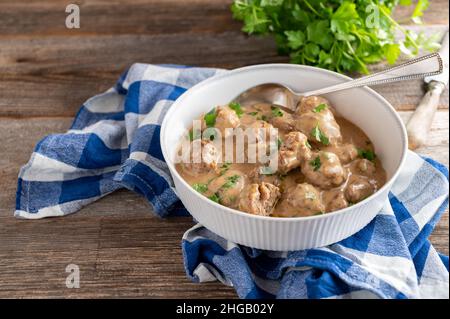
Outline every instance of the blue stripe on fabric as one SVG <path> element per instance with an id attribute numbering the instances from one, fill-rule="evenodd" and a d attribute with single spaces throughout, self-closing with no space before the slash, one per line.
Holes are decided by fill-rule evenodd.
<path id="1" fill-rule="evenodd" d="M 61 183 L 61 193 L 59 198 L 59 202 L 62 203 L 68 202 L 81 199 L 85 199 L 99 196 L 101 195 L 100 188 L 100 181 L 104 178 L 103 175 L 98 175 L 96 176 L 91 176 L 65 181 Z"/>
<path id="2" fill-rule="evenodd" d="M 122 150 L 118 149 L 112 149 L 108 148 L 100 138 L 96 134 L 88 134 L 88 139 L 84 143 L 84 144 L 80 158 L 77 164 L 77 167 L 88 169 L 97 169 L 112 166 L 120 165 L 122 161 Z M 83 134 L 81 134 L 75 134 L 79 136 Z"/>
<path id="3" fill-rule="evenodd" d="M 130 85 L 125 102 L 125 113 L 148 114 L 157 102 L 161 100 L 175 100 L 186 91 L 186 89 L 171 84 L 147 80 L 143 81 L 135 82 Z"/>
<path id="4" fill-rule="evenodd" d="M 102 120 L 124 121 L 124 112 L 109 112 L 103 113 L 91 112 L 87 107 L 83 105 L 78 112 L 72 124 L 70 129 L 81 130 Z"/>
<path id="5" fill-rule="evenodd" d="M 149 124 L 139 127 L 135 133 L 134 141 L 131 145 L 130 150 L 132 152 L 143 152 L 147 153 L 156 158 L 164 162 L 164 159 L 160 143 L 160 131 L 161 127 L 158 125 Z"/>
<path id="6" fill-rule="evenodd" d="M 129 68 L 123 72 L 116 83 L 115 87 L 114 87 L 117 92 L 122 95 L 126 95 L 128 91 L 128 90 L 123 87 L 123 83 L 127 77 L 128 76 Z"/>
<path id="7" fill-rule="evenodd" d="M 344 282 L 338 277 L 331 273 L 326 271 L 316 269 L 312 271 L 310 276 L 306 278 L 305 283 L 307 290 L 307 295 L 309 299 L 313 299 L 326 298 L 333 296 L 341 295 L 349 293 L 354 290 L 348 285 Z"/>
<path id="8" fill-rule="evenodd" d="M 20 195 L 24 200 L 17 201 L 18 206 L 17 209 L 29 212 L 29 213 L 33 214 L 37 213 L 39 209 L 47 207 L 54 206 L 60 204 L 59 199 L 61 192 L 61 182 L 49 182 L 27 181 L 19 179 L 20 186 L 18 192 L 20 191 Z"/>
<path id="9" fill-rule="evenodd" d="M 421 277 L 423 272 L 428 256 L 431 245 L 427 240 L 422 246 L 420 250 L 418 251 L 417 252 L 413 259 L 414 264 L 415 266 L 417 277 L 419 280 Z"/>
<path id="10" fill-rule="evenodd" d="M 372 238 L 375 227 L 375 220 L 371 221 L 368 225 L 352 236 L 345 239 L 338 243 L 346 247 L 347 247 L 361 251 L 366 251 L 369 245 Z M 375 219 L 379 218 L 379 216 L 378 215 Z"/>
<path id="11" fill-rule="evenodd" d="M 304 261 L 301 262 L 301 264 L 297 264 L 297 266 L 303 266 L 303 265 L 315 267 L 319 269 L 328 269 L 328 267 L 337 268 L 341 271 L 345 272 L 352 267 L 353 263 L 348 259 L 337 254 L 321 250 L 316 249 L 308 250 Z"/>
<path id="12" fill-rule="evenodd" d="M 158 174 L 149 167 L 138 161 L 129 158 L 116 174 L 114 178 L 115 181 L 120 182 L 126 187 L 131 190 L 137 191 L 145 196 L 148 201 L 152 204 L 154 212 L 160 217 L 164 217 L 170 214 L 175 205 L 179 203 L 179 199 L 173 190 L 164 178 Z M 174 207 L 180 210 L 179 205 Z"/>
<path id="13" fill-rule="evenodd" d="M 391 192 L 389 194 L 389 200 L 395 214 L 398 223 L 400 223 L 411 218 L 411 216 L 409 212 L 400 200 Z"/>

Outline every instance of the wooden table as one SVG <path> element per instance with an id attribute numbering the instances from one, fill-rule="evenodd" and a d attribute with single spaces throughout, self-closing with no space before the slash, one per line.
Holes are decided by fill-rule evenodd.
<path id="1" fill-rule="evenodd" d="M 147 203 L 140 197 L 128 191 L 119 191 L 70 216 L 32 221 L 14 219 L 13 214 L 17 175 L 20 166 L 27 162 L 36 142 L 49 133 L 64 132 L 69 126 L 79 106 L 88 98 L 109 88 L 124 69 L 134 62 L 153 63 L 173 63 L 230 68 L 253 64 L 273 62 L 286 62 L 288 58 L 278 56 L 273 42 L 270 38 L 247 37 L 240 32 L 240 23 L 232 20 L 229 10 L 230 1 L 208 0 L 136 0 L 124 2 L 117 0 L 80 0 L 81 16 L 81 29 L 65 29 L 65 7 L 70 1 L 57 0 L 37 1 L 1 0 L 0 5 L 0 286 L 0 297 L 235 297 L 234 290 L 217 283 L 193 284 L 185 276 L 181 255 L 180 242 L 183 232 L 192 225 L 191 218 L 177 218 L 161 219 L 153 216 Z M 441 99 L 440 109 L 435 119 L 428 144 L 418 151 L 448 165 L 448 90 Z M 417 81 L 376 88 L 399 110 L 403 119 L 407 119 L 423 94 L 421 82 Z M 427 30 L 448 25 L 448 1 L 435 0 L 426 14 Z M 448 254 L 448 211 L 432 234 L 432 240 L 438 250 Z M 67 289 L 65 285 L 65 267 L 72 263 L 79 265 L 81 273 L 81 289 Z"/>

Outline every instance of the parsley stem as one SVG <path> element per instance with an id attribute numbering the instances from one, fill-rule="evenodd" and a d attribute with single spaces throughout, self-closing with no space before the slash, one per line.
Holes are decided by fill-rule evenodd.
<path id="1" fill-rule="evenodd" d="M 393 19 L 389 13 L 390 12 L 387 12 L 383 6 L 378 6 L 380 10 L 381 13 L 396 27 L 400 30 L 411 43 L 417 51 L 418 49 L 419 51 L 419 47 L 415 40 L 412 38 L 410 36 L 405 28 L 401 26 L 398 22 Z"/>
<path id="2" fill-rule="evenodd" d="M 323 16 L 318 13 L 314 8 L 307 0 L 303 0 L 303 1 L 308 8 L 315 14 L 320 17 L 323 18 Z"/>

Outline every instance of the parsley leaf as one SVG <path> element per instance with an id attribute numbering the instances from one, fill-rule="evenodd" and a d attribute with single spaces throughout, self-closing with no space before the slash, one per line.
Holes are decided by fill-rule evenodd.
<path id="1" fill-rule="evenodd" d="M 305 143 L 306 147 L 309 147 L 307 148 L 312 149 L 312 147 L 308 140 L 306 140 Z"/>
<path id="2" fill-rule="evenodd" d="M 329 145 L 330 143 L 328 138 L 320 129 L 318 125 L 317 125 L 312 129 L 311 134 L 311 135 L 316 141 L 321 143 L 325 145 Z"/>
<path id="3" fill-rule="evenodd" d="M 234 110 L 238 117 L 241 118 L 242 114 L 243 116 L 244 111 L 242 109 L 240 104 L 235 102 L 233 102 L 229 104 L 229 107 L 233 110 Z"/>
<path id="4" fill-rule="evenodd" d="M 278 107 L 271 106 L 271 112 L 272 116 L 277 117 L 282 117 L 283 115 L 283 114 L 282 110 Z"/>
<path id="5" fill-rule="evenodd" d="M 216 117 L 217 117 L 216 110 L 214 107 L 211 111 L 204 115 L 204 120 L 207 127 L 213 127 L 215 125 Z"/>
<path id="6" fill-rule="evenodd" d="M 277 140 L 277 148 L 280 149 L 282 145 L 283 142 L 282 141 L 279 137 Z"/>
<path id="7" fill-rule="evenodd" d="M 374 161 L 376 157 L 376 154 L 371 150 L 358 149 L 358 155 L 362 158 L 372 161 Z"/>
<path id="8" fill-rule="evenodd" d="M 241 177 L 240 175 L 233 175 L 229 177 L 228 177 L 226 182 L 223 184 L 221 188 L 223 189 L 227 189 L 231 188 L 235 186 L 237 182 Z"/>
<path id="9" fill-rule="evenodd" d="M 219 203 L 220 199 L 219 195 L 216 193 L 208 197 L 209 199 L 217 203 Z"/>
<path id="10" fill-rule="evenodd" d="M 319 113 L 323 110 L 327 108 L 327 105 L 323 103 L 319 105 L 314 108 L 313 111 L 315 113 Z"/>
<path id="11" fill-rule="evenodd" d="M 255 112 L 250 112 L 246 114 L 253 116 L 256 116 L 258 113 L 256 110 Z"/>
<path id="12" fill-rule="evenodd" d="M 234 0 L 231 8 L 234 18 L 243 22 L 242 31 L 249 34 L 268 35 L 273 36 L 280 54 L 289 55 L 292 63 L 306 64 L 325 68 L 343 73 L 355 71 L 365 73 L 369 73 L 367 65 L 385 60 L 391 63 L 396 62 L 401 52 L 413 55 L 417 55 L 421 49 L 430 50 L 436 50 L 439 44 L 438 38 L 422 36 L 402 26 L 395 19 L 393 14 L 397 5 L 412 6 L 410 19 L 412 23 L 421 24 L 424 13 L 429 6 L 430 0 L 385 0 L 381 1 L 365 0 L 336 0 L 330 1 L 308 0 L 301 1 L 275 0 Z M 403 37 L 395 36 L 399 33 L 403 33 Z"/>
<path id="13" fill-rule="evenodd" d="M 231 165 L 231 162 L 226 162 L 221 166 L 220 171 L 220 175 L 222 175 L 228 171 Z"/>
<path id="14" fill-rule="evenodd" d="M 196 190 L 198 192 L 203 194 L 204 193 L 208 190 L 208 186 L 207 184 L 199 183 L 194 183 L 192 186 L 194 190 Z"/>
<path id="15" fill-rule="evenodd" d="M 309 162 L 309 163 L 314 169 L 314 171 L 316 171 L 320 169 L 321 165 L 322 165 L 321 160 L 319 156 L 317 156 L 317 157 Z"/>

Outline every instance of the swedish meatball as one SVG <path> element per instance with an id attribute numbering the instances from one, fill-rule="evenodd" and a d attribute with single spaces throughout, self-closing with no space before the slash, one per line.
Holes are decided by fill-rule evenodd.
<path id="1" fill-rule="evenodd" d="M 320 193 L 314 186 L 307 183 L 302 183 L 290 188 L 286 190 L 284 197 L 285 202 L 290 206 L 294 208 L 298 215 L 313 215 L 318 213 L 322 213 L 325 211 L 325 207 L 322 202 Z"/>
<path id="2" fill-rule="evenodd" d="M 370 177 L 375 175 L 376 171 L 376 167 L 374 163 L 373 162 L 366 159 L 358 159 L 351 163 L 351 165 L 352 169 L 358 174 Z"/>
<path id="3" fill-rule="evenodd" d="M 291 170 L 300 166 L 301 162 L 305 160 L 309 160 L 311 156 L 311 151 L 309 147 L 308 148 L 307 137 L 303 133 L 299 132 L 290 132 L 285 136 L 284 140 L 281 145 L 279 151 L 279 162 L 278 171 L 285 174 Z"/>
<path id="4" fill-rule="evenodd" d="M 342 164 L 346 164 L 349 163 L 354 160 L 358 157 L 358 151 L 355 145 L 354 145 L 350 143 L 346 143 L 341 145 L 324 148 L 325 151 L 328 151 L 336 154 L 339 158 Z"/>
<path id="5" fill-rule="evenodd" d="M 296 111 L 294 111 L 298 114 L 306 113 L 307 112 L 312 111 L 317 107 L 322 104 L 329 106 L 330 104 L 328 100 L 322 97 L 318 96 L 306 96 L 308 97 L 303 97 L 298 105 Z"/>
<path id="6" fill-rule="evenodd" d="M 340 185 L 346 180 L 347 174 L 346 170 L 341 164 L 339 158 L 335 154 L 330 152 L 321 151 L 311 155 L 311 159 L 301 166 L 302 173 L 305 175 L 306 180 L 312 184 L 325 189 L 329 189 Z"/>
<path id="7" fill-rule="evenodd" d="M 221 131 L 223 137 L 227 138 L 230 134 L 229 129 L 228 131 L 225 129 L 230 128 L 235 128 L 239 126 L 240 124 L 240 120 L 238 116 L 234 110 L 227 106 L 218 106 L 216 112 L 216 117 L 214 126 Z"/>
<path id="8" fill-rule="evenodd" d="M 348 201 L 352 203 L 356 203 L 361 201 L 373 194 L 376 190 L 374 186 L 367 177 L 356 175 L 352 175 L 346 187 L 345 192 L 345 196 Z"/>
<path id="9" fill-rule="evenodd" d="M 281 110 L 280 109 L 280 114 L 283 114 L 280 116 L 274 116 L 270 117 L 270 123 L 275 127 L 282 130 L 290 131 L 294 130 L 295 124 L 295 119 L 292 114 L 290 114 Z"/>
<path id="10" fill-rule="evenodd" d="M 242 193 L 239 202 L 239 209 L 246 212 L 257 215 L 268 216 L 270 215 L 280 196 L 280 191 L 278 187 L 269 183 L 264 182 L 257 184 L 251 184 L 246 187 Z"/>
<path id="11" fill-rule="evenodd" d="M 209 184 L 208 188 L 211 193 L 218 195 L 221 204 L 231 207 L 235 207 L 240 194 L 242 191 L 246 183 L 246 178 L 244 174 L 240 171 L 236 170 L 228 170 L 227 172 L 211 181 Z"/>
<path id="12" fill-rule="evenodd" d="M 322 198 L 324 203 L 326 207 L 326 211 L 329 212 L 339 210 L 348 207 L 348 203 L 345 197 L 344 191 L 341 189 L 331 189 L 333 190 L 324 191 L 322 194 Z"/>
<path id="13" fill-rule="evenodd" d="M 183 170 L 189 175 L 193 176 L 197 176 L 204 173 L 217 170 L 217 164 L 220 162 L 221 154 L 214 144 L 206 140 L 198 139 L 193 141 L 190 145 L 189 152 L 189 157 L 186 161 L 182 163 Z"/>

